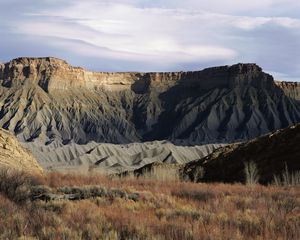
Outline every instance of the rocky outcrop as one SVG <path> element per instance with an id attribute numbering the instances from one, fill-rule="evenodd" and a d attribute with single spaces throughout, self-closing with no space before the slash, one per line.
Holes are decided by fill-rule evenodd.
<path id="1" fill-rule="evenodd" d="M 18 58 L 0 66 L 0 77 L 3 86 L 9 87 L 23 85 L 27 82 L 38 85 L 47 92 L 58 90 L 83 89 L 94 90 L 102 88 L 108 90 L 120 90 L 131 89 L 136 92 L 146 92 L 150 86 L 157 88 L 165 87 L 169 88 L 180 82 L 185 86 L 195 86 L 205 90 L 224 87 L 233 87 L 239 85 L 247 85 L 251 84 L 256 86 L 272 84 L 272 77 L 263 73 L 261 68 L 254 64 L 240 64 L 229 67 L 229 66 L 210 68 L 202 71 L 188 72 L 176 72 L 144 73 L 127 72 L 119 73 L 97 72 L 88 71 L 78 67 L 73 67 L 63 60 L 49 57 L 47 58 Z"/>
<path id="2" fill-rule="evenodd" d="M 96 73 L 68 65 L 65 61 L 53 58 L 19 58 L 0 66 L 0 126 L 15 133 L 22 142 L 37 142 L 48 145 L 61 146 L 72 142 L 83 144 L 93 141 L 97 142 L 124 143 L 159 140 L 168 140 L 179 145 L 191 145 L 211 143 L 226 143 L 253 138 L 277 129 L 287 127 L 300 121 L 300 103 L 274 82 L 272 76 L 263 72 L 261 68 L 255 64 L 238 64 L 231 66 L 216 67 L 193 72 L 157 73 Z"/>
<path id="3" fill-rule="evenodd" d="M 42 169 L 39 165 L 36 160 L 32 155 L 30 151 L 25 148 L 21 146 L 17 139 L 7 131 L 6 130 L 0 129 L 0 168 L 13 168 L 19 170 L 21 170 L 32 173 L 38 173 L 38 174 L 42 173 Z"/>
<path id="4" fill-rule="evenodd" d="M 288 97 L 295 99 L 300 101 L 300 82 L 292 82 L 276 81 L 276 85 L 281 88 Z"/>
<path id="5" fill-rule="evenodd" d="M 21 58 L 15 59 L 3 65 L 0 69 L 0 79 L 2 79 L 2 85 L 8 87 L 23 85 L 28 82 L 32 84 L 37 85 L 47 92 L 51 92 L 57 90 L 85 89 L 90 90 L 104 89 L 109 90 L 117 90 L 134 89 L 141 90 L 146 89 L 149 83 L 155 83 L 159 84 L 163 82 L 176 82 L 180 77 L 180 73 L 167 73 L 157 74 L 135 73 L 120 73 L 98 72 L 91 72 L 78 67 L 73 67 L 63 60 L 49 57 L 50 58 Z"/>
<path id="6" fill-rule="evenodd" d="M 182 171 L 184 175 L 189 176 L 193 181 L 222 182 L 245 182 L 244 164 L 246 163 L 253 162 L 258 170 L 259 178 L 260 183 L 270 183 L 274 180 L 274 175 L 278 176 L 287 170 L 292 174 L 300 170 L 300 124 L 274 132 L 250 141 L 238 144 L 232 144 L 218 149 L 204 158 L 186 164 Z M 203 174 L 200 178 L 196 179 L 195 178 L 200 169 L 202 169 Z"/>
<path id="7" fill-rule="evenodd" d="M 114 84 L 118 77 L 114 75 L 110 78 L 109 74 L 103 74 L 101 73 L 95 74 L 91 72 L 85 71 L 81 68 L 72 67 L 64 61 L 56 58 L 39 58 L 35 59 L 29 58 L 18 58 L 6 63 L 2 69 L 2 85 L 9 87 L 26 84 L 28 82 L 32 84 L 38 85 L 47 92 L 49 91 L 58 89 L 65 90 L 76 88 L 93 88 L 98 81 L 100 87 L 101 84 Z M 128 76 L 122 76 L 122 81 L 116 82 L 121 85 L 130 85 L 131 76 L 128 73 Z M 127 81 L 128 77 L 130 81 Z M 103 80 L 99 82 L 99 79 Z"/>

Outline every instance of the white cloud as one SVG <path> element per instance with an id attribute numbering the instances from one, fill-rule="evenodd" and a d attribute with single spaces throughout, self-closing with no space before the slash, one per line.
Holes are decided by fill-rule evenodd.
<path id="1" fill-rule="evenodd" d="M 102 3 L 94 1 L 78 1 L 73 5 L 59 10 L 47 11 L 41 11 L 38 16 L 43 18 L 39 21 L 30 21 L 18 24 L 16 31 L 31 35 L 44 36 L 81 41 L 87 44 L 86 49 L 71 48 L 70 50 L 76 51 L 82 54 L 103 57 L 104 53 L 96 49 L 91 52 L 91 47 L 108 49 L 112 51 L 111 56 L 106 54 L 107 57 L 115 57 L 116 52 L 120 53 L 120 58 L 128 58 L 128 60 L 139 60 L 163 62 L 168 61 L 171 63 L 178 62 L 184 62 L 214 60 L 231 60 L 238 56 L 237 50 L 229 47 L 222 41 L 216 41 L 214 31 L 229 31 L 235 27 L 244 30 L 251 30 L 268 24 L 291 28 L 299 27 L 299 20 L 290 18 L 250 17 L 228 15 L 203 11 L 153 8 L 138 8 L 131 5 Z"/>
<path id="2" fill-rule="evenodd" d="M 299 74 L 300 54 L 295 50 L 300 48 L 300 22 L 299 18 L 300 2 L 295 0 L 255 0 L 251 1 L 231 0 L 160 0 L 156 1 L 140 0 L 85 0 L 71 0 L 59 1 L 47 1 L 47 5 L 39 4 L 35 5 L 36 0 L 30 0 L 27 5 L 16 5 L 16 13 L 7 14 L 1 11 L 1 1 L 0 5 L 0 14 L 7 16 L 6 23 L 12 33 L 30 37 L 36 41 L 40 41 L 66 56 L 75 54 L 86 61 L 90 58 L 99 59 L 99 64 L 110 62 L 112 66 L 118 64 L 118 70 L 154 70 L 192 70 L 197 67 L 219 64 L 229 64 L 237 62 L 256 62 L 275 72 L 284 72 L 283 66 L 294 75 Z M 131 64 L 124 64 L 127 60 Z M 41 48 L 37 52 L 43 52 Z M 13 0 L 17 2 L 22 0 Z"/>
<path id="3" fill-rule="evenodd" d="M 278 17 L 274 18 L 270 17 L 252 17 L 254 18 L 248 17 L 236 17 L 232 18 L 232 24 L 239 28 L 246 30 L 253 30 L 253 29 L 261 27 L 265 25 L 271 25 L 283 27 L 285 28 L 298 29 L 300 28 L 300 20 L 286 17 Z"/>
<path id="4" fill-rule="evenodd" d="M 120 54 L 119 58 L 128 58 L 128 60 L 139 60 L 164 62 L 169 61 L 170 63 L 179 62 L 183 62 L 213 60 L 230 60 L 238 54 L 232 49 L 217 44 L 213 44 L 205 40 L 205 32 L 201 32 L 201 27 L 191 32 L 190 25 L 196 20 L 199 24 L 206 20 L 206 16 L 196 15 L 193 12 L 152 8 L 144 9 L 134 7 L 126 5 L 115 4 L 111 5 L 94 3 L 81 2 L 69 8 L 52 12 L 43 12 L 38 15 L 44 19 L 40 21 L 31 21 L 19 23 L 16 31 L 26 34 L 76 40 L 87 43 L 86 50 L 77 48 L 70 47 L 73 51 L 77 51 L 83 54 L 102 57 L 104 53 L 97 49 L 91 51 L 91 45 L 100 48 L 110 49 L 112 52 L 110 57 L 115 57 L 116 51 Z M 198 40 L 190 39 L 193 34 Z"/>

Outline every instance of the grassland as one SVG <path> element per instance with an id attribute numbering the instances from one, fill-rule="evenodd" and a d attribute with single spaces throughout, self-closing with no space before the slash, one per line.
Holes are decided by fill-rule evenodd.
<path id="1" fill-rule="evenodd" d="M 140 178 L 111 178 L 99 175 L 79 175 L 51 173 L 43 176 L 31 176 L 18 172 L 2 171 L 0 175 L 0 239 L 116 239 L 168 239 L 172 240 L 195 239 L 296 239 L 300 239 L 300 187 L 287 187 L 254 185 L 248 186 L 240 184 L 211 184 L 184 182 L 169 180 L 164 181 Z M 58 196 L 65 190 L 82 193 L 81 198 L 74 200 L 61 199 L 57 200 L 37 200 L 32 198 L 33 189 L 40 189 Z M 97 188 L 103 192 L 96 195 L 90 194 L 91 190 Z M 136 198 L 131 198 L 129 194 L 135 194 Z"/>

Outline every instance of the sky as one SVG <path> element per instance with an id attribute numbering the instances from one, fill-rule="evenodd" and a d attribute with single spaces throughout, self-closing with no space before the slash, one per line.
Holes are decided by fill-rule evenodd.
<path id="1" fill-rule="evenodd" d="M 134 0 L 0 0 L 0 61 L 5 62 L 17 57 L 25 56 L 32 57 L 40 57 L 51 56 L 63 59 L 75 66 L 81 66 L 94 71 L 185 71 L 200 70 L 207 67 L 240 63 L 256 63 L 279 80 L 300 81 L 300 0 L 294 0 Z"/>

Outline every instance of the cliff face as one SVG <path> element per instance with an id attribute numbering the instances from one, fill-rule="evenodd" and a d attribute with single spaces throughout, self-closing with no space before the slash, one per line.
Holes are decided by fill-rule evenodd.
<path id="1" fill-rule="evenodd" d="M 39 86 L 47 92 L 58 90 L 83 89 L 94 90 L 102 88 L 108 90 L 122 90 L 131 89 L 136 92 L 146 92 L 150 86 L 163 89 L 173 86 L 181 81 L 184 86 L 195 86 L 204 89 L 209 89 L 221 87 L 233 87 L 239 85 L 247 85 L 251 84 L 256 86 L 272 84 L 272 77 L 262 72 L 261 68 L 254 64 L 239 64 L 232 66 L 218 67 L 206 69 L 202 71 L 188 72 L 173 72 L 151 73 L 139 73 L 131 72 L 125 73 L 91 72 L 78 67 L 73 67 L 63 60 L 48 57 L 50 58 L 21 58 L 15 59 L 10 62 L 0 66 L 0 77 L 3 86 L 10 87 L 24 84 L 28 82 Z"/>
<path id="2" fill-rule="evenodd" d="M 193 72 L 155 73 L 118 73 L 92 72 L 68 65 L 65 61 L 53 58 L 19 58 L 5 64 L 0 65 L 0 126 L 13 132 L 23 141 L 37 141 L 44 144 L 65 144 L 72 142 L 83 144 L 93 140 L 97 142 L 124 143 L 166 139 L 179 144 L 197 144 L 223 142 L 229 142 L 257 137 L 262 134 L 300 122 L 300 105 L 295 96 L 297 91 L 290 93 L 283 87 L 274 82 L 272 76 L 264 73 L 260 67 L 254 64 L 238 64 L 231 66 L 216 67 Z"/>
<path id="3" fill-rule="evenodd" d="M 80 68 L 76 68 L 72 67 L 62 60 L 54 58 L 40 58 L 36 59 L 24 58 L 19 58 L 5 64 L 0 72 L 0 76 L 3 81 L 2 85 L 8 87 L 15 86 L 29 82 L 39 86 L 46 91 L 56 90 L 57 89 L 66 90 L 74 88 L 93 88 L 97 82 L 99 87 L 102 84 L 113 84 L 116 79 L 115 76 L 110 77 L 109 74 L 95 73 L 85 71 Z M 122 76 L 122 80 L 118 81 L 120 85 L 131 85 L 131 78 L 129 73 L 127 76 Z"/>
<path id="4" fill-rule="evenodd" d="M 295 99 L 300 101 L 300 82 L 291 82 L 275 81 L 276 85 L 281 88 L 288 97 Z"/>

